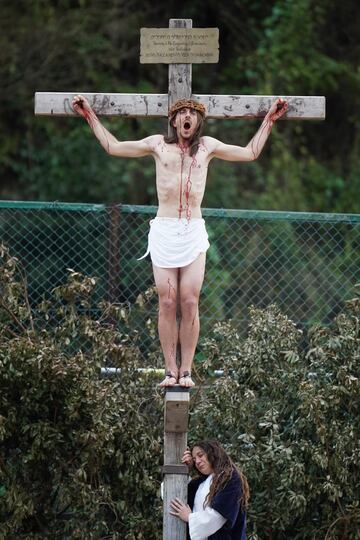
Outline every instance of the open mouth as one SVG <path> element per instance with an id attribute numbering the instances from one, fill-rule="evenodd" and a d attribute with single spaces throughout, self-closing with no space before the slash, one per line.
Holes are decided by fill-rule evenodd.
<path id="1" fill-rule="evenodd" d="M 183 126 L 184 126 L 185 131 L 186 130 L 189 130 L 191 126 L 190 122 L 188 122 L 186 121 Z"/>

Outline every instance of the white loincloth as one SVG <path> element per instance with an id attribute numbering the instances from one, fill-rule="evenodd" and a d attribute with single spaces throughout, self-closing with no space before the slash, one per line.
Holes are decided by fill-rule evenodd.
<path id="1" fill-rule="evenodd" d="M 148 246 L 147 251 L 139 260 L 143 259 L 150 253 L 152 262 L 155 266 L 163 268 L 178 268 L 186 266 L 190 264 L 202 253 L 206 252 L 210 245 L 208 239 L 204 219 L 200 218 L 189 219 L 183 218 L 155 217 L 150 223 L 150 230 L 148 236 Z"/>

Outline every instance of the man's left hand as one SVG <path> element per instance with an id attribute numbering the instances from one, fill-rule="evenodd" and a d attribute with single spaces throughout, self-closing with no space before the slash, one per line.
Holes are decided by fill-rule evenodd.
<path id="1" fill-rule="evenodd" d="M 173 511 L 170 512 L 170 514 L 181 519 L 182 521 L 187 522 L 189 521 L 189 514 L 191 513 L 191 509 L 188 504 L 183 503 L 180 499 L 177 498 L 172 500 L 170 504 Z"/>

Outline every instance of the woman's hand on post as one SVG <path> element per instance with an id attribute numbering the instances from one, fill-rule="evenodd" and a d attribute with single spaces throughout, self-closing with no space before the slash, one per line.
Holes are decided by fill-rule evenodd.
<path id="1" fill-rule="evenodd" d="M 191 513 L 191 509 L 188 504 L 183 503 L 180 499 L 176 498 L 171 501 L 170 504 L 172 511 L 170 511 L 170 514 L 180 519 L 185 522 L 189 522 L 189 514 Z"/>
<path id="2" fill-rule="evenodd" d="M 182 457 L 181 462 L 185 464 L 189 467 L 192 467 L 194 463 L 192 455 L 188 447 L 184 452 L 184 453 Z"/>

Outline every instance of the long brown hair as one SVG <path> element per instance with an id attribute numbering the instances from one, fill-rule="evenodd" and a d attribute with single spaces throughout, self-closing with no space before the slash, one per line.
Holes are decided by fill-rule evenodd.
<path id="1" fill-rule="evenodd" d="M 197 118 L 197 126 L 192 136 L 189 140 L 189 146 L 190 150 L 189 153 L 191 157 L 197 153 L 204 124 L 204 117 L 196 110 Z M 174 121 L 178 112 L 177 110 L 173 115 L 169 117 L 169 126 L 170 134 L 164 137 L 164 141 L 169 144 L 178 143 L 178 137 L 176 129 L 173 125 L 173 121 Z"/>
<path id="2" fill-rule="evenodd" d="M 249 486 L 246 477 L 243 473 L 234 463 L 230 457 L 220 445 L 217 441 L 207 440 L 206 440 L 195 443 L 192 448 L 199 447 L 204 451 L 211 466 L 214 472 L 214 476 L 211 485 L 209 493 L 206 498 L 204 504 L 211 504 L 215 496 L 220 490 L 224 488 L 231 478 L 234 470 L 239 474 L 242 490 L 242 494 L 240 498 L 240 507 L 242 510 L 246 508 L 250 497 Z"/>

